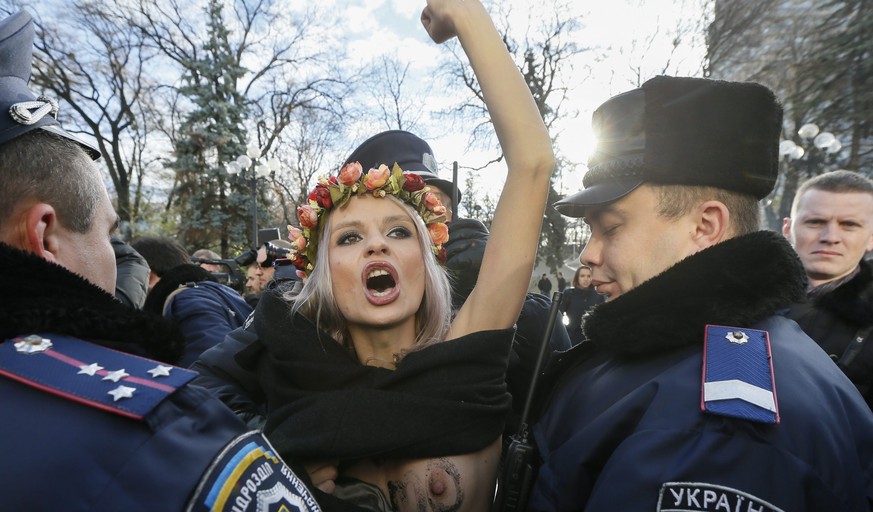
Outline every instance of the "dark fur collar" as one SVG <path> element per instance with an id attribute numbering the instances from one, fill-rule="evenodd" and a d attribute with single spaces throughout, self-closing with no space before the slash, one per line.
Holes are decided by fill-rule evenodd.
<path id="1" fill-rule="evenodd" d="M 584 328 L 586 338 L 596 347 L 616 356 L 630 358 L 643 356 L 701 342 L 705 325 L 748 326 L 801 299 L 805 296 L 806 278 L 802 264 L 786 240 L 775 232 L 761 231 L 731 239 L 686 258 L 664 272 L 614 300 L 596 306 L 586 318 Z"/>
<path id="2" fill-rule="evenodd" d="M 858 275 L 834 290 L 815 299 L 815 306 L 828 311 L 835 316 L 851 324 L 863 326 L 873 325 L 873 269 L 870 264 L 862 259 Z"/>
<path id="3" fill-rule="evenodd" d="M 0 294 L 0 341 L 19 335 L 35 332 L 52 332 L 81 338 L 118 350 L 155 359 L 172 364 L 181 352 L 183 337 L 173 324 L 159 316 L 132 309 L 115 300 L 115 298 L 80 276 L 34 255 L 0 243 L 0 272 L 2 287 Z"/>

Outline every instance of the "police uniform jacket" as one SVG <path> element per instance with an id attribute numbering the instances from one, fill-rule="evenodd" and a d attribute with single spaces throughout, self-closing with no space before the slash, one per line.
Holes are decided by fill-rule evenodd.
<path id="1" fill-rule="evenodd" d="M 160 317 L 129 308 L 81 277 L 43 259 L 0 243 L 0 274 L 4 285 L 0 291 L 0 390 L 4 412 L 0 427 L 0 467 L 0 510 L 131 511 L 168 510 L 275 510 L 284 505 L 287 510 L 321 510 L 296 475 L 284 464 L 261 434 L 251 431 L 205 389 L 189 384 L 195 373 L 169 364 L 181 350 L 181 335 Z"/>
<path id="2" fill-rule="evenodd" d="M 869 405 L 873 406 L 873 267 L 869 262 L 862 260 L 858 272 L 853 278 L 831 291 L 814 297 L 810 297 L 792 306 L 786 316 L 796 321 L 806 333 L 823 348 L 847 375 L 860 391 Z"/>
<path id="3" fill-rule="evenodd" d="M 873 415 L 849 380 L 793 321 L 772 314 L 804 294 L 805 280 L 802 267 L 789 245 L 776 233 L 760 232 L 731 239 L 694 255 L 625 294 L 594 309 L 585 324 L 586 341 L 555 359 L 550 372 L 559 376 L 551 401 L 533 430 L 542 461 L 531 496 L 529 511 L 614 510 L 752 511 L 860 511 L 869 510 L 873 469 Z M 704 400 L 704 371 L 716 367 L 738 372 L 737 381 L 745 379 L 743 372 L 765 372 L 777 414 L 736 399 Z M 772 369 L 766 353 L 743 358 L 710 349 L 727 344 L 725 333 L 732 338 L 769 340 L 772 353 Z M 702 411 L 725 404 L 737 408 Z"/>

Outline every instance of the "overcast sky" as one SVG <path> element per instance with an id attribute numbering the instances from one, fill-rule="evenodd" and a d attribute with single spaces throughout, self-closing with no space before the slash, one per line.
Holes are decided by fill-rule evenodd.
<path id="1" fill-rule="evenodd" d="M 565 173 L 561 192 L 571 193 L 579 189 L 587 155 L 594 143 L 589 130 L 591 111 L 612 95 L 634 88 L 637 82 L 661 73 L 669 61 L 668 74 L 698 76 L 704 51 L 700 39 L 686 35 L 679 51 L 671 57 L 669 52 L 678 27 L 692 25 L 700 19 L 699 0 L 612 0 L 608 1 L 574 0 L 567 5 L 583 26 L 578 35 L 578 45 L 594 49 L 580 56 L 574 67 L 579 70 L 594 68 L 594 78 L 574 80 L 571 73 L 568 77 L 573 87 L 565 112 L 578 112 L 578 116 L 562 118 L 552 135 L 557 138 L 556 149 L 562 157 L 577 164 L 574 171 Z M 334 5 L 350 23 L 346 26 L 350 57 L 361 63 L 384 55 L 395 56 L 401 62 L 410 64 L 410 83 L 424 84 L 431 80 L 437 62 L 448 54 L 447 50 L 431 42 L 418 19 L 425 2 L 420 0 L 334 0 Z M 460 160 L 462 169 L 459 181 L 464 184 L 464 167 L 478 167 L 492 158 L 495 153 L 472 150 L 467 146 L 469 132 L 453 126 L 445 127 L 446 119 L 436 119 L 429 125 L 424 121 L 421 129 L 432 144 L 444 177 L 451 179 L 451 160 Z M 514 17 L 511 22 L 516 35 L 523 33 L 530 19 L 549 1 L 505 0 L 501 4 L 511 6 Z M 492 189 L 496 191 L 505 176 L 505 169 L 497 165 L 480 172 L 483 184 L 496 184 Z M 440 98 L 438 92 L 421 101 L 430 108 L 450 104 L 453 98 Z"/>

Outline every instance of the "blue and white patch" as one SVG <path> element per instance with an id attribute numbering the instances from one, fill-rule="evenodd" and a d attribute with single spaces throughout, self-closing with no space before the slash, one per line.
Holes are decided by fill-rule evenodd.
<path id="1" fill-rule="evenodd" d="M 704 412 L 770 424 L 779 424 L 779 418 L 768 331 L 743 328 L 707 325 L 703 360 L 703 377 L 701 407 Z"/>
<path id="2" fill-rule="evenodd" d="M 280 459 L 271 445 L 261 433 L 253 431 L 232 440 L 212 463 L 202 478 L 186 511 L 243 512 L 247 511 L 318 512 L 322 510 L 309 490 L 291 469 Z"/>
<path id="3" fill-rule="evenodd" d="M 748 493 L 733 488 L 701 482 L 667 482 L 662 485 L 659 495 L 657 512 L 783 512 L 783 510 L 768 502 Z"/>

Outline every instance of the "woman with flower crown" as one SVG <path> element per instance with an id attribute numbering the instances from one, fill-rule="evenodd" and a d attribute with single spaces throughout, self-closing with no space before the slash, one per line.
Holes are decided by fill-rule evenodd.
<path id="1" fill-rule="evenodd" d="M 505 277 L 531 274 L 554 161 L 550 138 L 528 89 L 480 0 L 428 0 L 420 18 L 430 37 L 439 44 L 457 35 L 480 84 L 509 172 L 496 209 L 478 282 L 462 307 L 452 319 L 449 281 L 440 264 L 447 235 L 444 206 L 419 176 L 404 172 L 391 161 L 367 170 L 356 162 L 346 165 L 337 176 L 320 179 L 305 205 L 298 207 L 299 227 L 290 228 L 294 262 L 306 283 L 292 294 L 264 294 L 251 323 L 259 338 L 236 357 L 241 365 L 257 372 L 269 408 L 265 433 L 286 461 L 305 461 L 313 486 L 370 510 L 487 510 L 493 498 L 503 425 L 511 403 L 505 387 L 505 372 L 515 323 L 525 298 L 527 282 Z"/>

